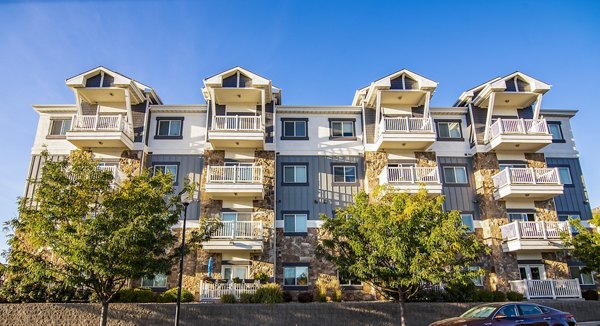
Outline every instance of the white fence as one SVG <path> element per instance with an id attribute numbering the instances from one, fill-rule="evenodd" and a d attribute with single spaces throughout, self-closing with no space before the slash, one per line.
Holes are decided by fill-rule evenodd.
<path id="1" fill-rule="evenodd" d="M 131 140 L 134 137 L 133 130 L 131 123 L 127 122 L 125 117 L 122 115 L 73 115 L 73 122 L 71 127 L 71 131 L 119 131 L 124 132 Z"/>
<path id="2" fill-rule="evenodd" d="M 263 225 L 261 221 L 224 221 L 211 237 L 213 239 L 261 239 L 263 231 Z"/>
<path id="3" fill-rule="evenodd" d="M 547 124 L 545 119 L 502 119 L 500 118 L 490 126 L 489 137 L 490 140 L 500 135 L 505 134 L 520 134 L 524 135 L 529 134 L 549 134 Z"/>
<path id="4" fill-rule="evenodd" d="M 556 299 L 559 298 L 581 298 L 581 291 L 578 279 L 551 279 L 547 280 L 526 280 L 510 281 L 511 291 L 522 293 L 527 299 L 548 298 Z"/>
<path id="5" fill-rule="evenodd" d="M 501 226 L 501 231 L 503 240 L 528 239 L 561 239 L 561 233 L 570 231 L 568 222 L 547 221 L 517 221 Z"/>
<path id="6" fill-rule="evenodd" d="M 240 116 L 237 115 L 233 116 L 214 116 L 212 130 L 219 131 L 257 131 L 261 130 L 261 116 Z"/>
<path id="7" fill-rule="evenodd" d="M 207 166 L 207 183 L 262 183 L 263 176 L 262 167 L 260 166 Z"/>
<path id="8" fill-rule="evenodd" d="M 384 117 L 380 123 L 379 132 L 382 133 L 388 132 L 393 133 L 432 133 L 434 132 L 431 118 L 420 118 L 398 117 Z"/>
<path id="9" fill-rule="evenodd" d="M 496 188 L 511 184 L 532 185 L 539 184 L 548 184 L 559 185 L 561 184 L 557 168 L 506 168 L 492 177 Z"/>
<path id="10" fill-rule="evenodd" d="M 387 167 L 381 177 L 383 183 L 389 182 L 390 183 L 439 183 L 439 176 L 437 167 Z"/>
<path id="11" fill-rule="evenodd" d="M 222 283 L 217 281 L 213 282 L 201 281 L 200 286 L 200 301 L 207 300 L 216 300 L 220 299 L 222 295 L 227 294 L 232 294 L 239 299 L 241 293 L 255 293 L 257 289 L 261 287 L 260 281 L 256 281 L 251 283 L 236 283 L 229 281 L 226 283 Z"/>

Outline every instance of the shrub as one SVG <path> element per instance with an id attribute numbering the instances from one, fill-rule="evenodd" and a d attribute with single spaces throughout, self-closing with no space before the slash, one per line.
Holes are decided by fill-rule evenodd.
<path id="1" fill-rule="evenodd" d="M 177 295 L 178 289 L 176 288 L 172 288 L 158 295 L 157 301 L 161 303 L 177 302 Z M 188 290 L 182 289 L 181 297 L 181 301 L 184 302 L 190 302 L 194 301 L 194 297 L 192 293 Z"/>
<path id="2" fill-rule="evenodd" d="M 586 300 L 593 300 L 595 301 L 599 299 L 599 296 L 598 291 L 594 290 L 587 290 L 582 293 L 582 297 Z"/>
<path id="3" fill-rule="evenodd" d="M 502 302 L 506 301 L 506 297 L 507 298 L 505 293 L 500 291 L 493 291 L 492 294 L 493 302 Z"/>
<path id="4" fill-rule="evenodd" d="M 477 294 L 477 297 L 479 301 L 484 302 L 490 302 L 494 301 L 494 297 L 492 292 L 487 290 L 479 290 Z"/>
<path id="5" fill-rule="evenodd" d="M 241 293 L 240 296 L 239 302 L 244 304 L 255 303 L 255 295 L 251 293 L 243 292 L 245 293 Z"/>
<path id="6" fill-rule="evenodd" d="M 524 298 L 523 294 L 517 292 L 511 291 L 510 291 L 506 293 L 506 296 L 509 301 L 522 301 Z"/>
<path id="7" fill-rule="evenodd" d="M 303 292 L 298 295 L 298 302 L 304 303 L 308 303 L 313 301 L 313 294 L 310 292 Z"/>
<path id="8" fill-rule="evenodd" d="M 278 284 L 271 283 L 261 286 L 255 293 L 254 301 L 257 303 L 264 303 L 268 304 L 281 303 L 283 302 L 283 292 Z"/>
<path id="9" fill-rule="evenodd" d="M 232 279 L 233 283 L 240 284 L 242 283 L 242 279 L 238 278 L 240 277 L 236 277 Z"/>
<path id="10" fill-rule="evenodd" d="M 285 303 L 293 301 L 293 296 L 289 291 L 288 293 L 287 291 L 283 293 L 283 298 Z"/>
<path id="11" fill-rule="evenodd" d="M 316 296 L 318 301 L 323 302 L 330 301 L 334 301 L 339 302 L 342 298 L 342 292 L 340 284 L 338 278 L 332 275 L 320 274 L 315 284 L 316 288 Z"/>
<path id="12" fill-rule="evenodd" d="M 155 301 L 155 295 L 150 289 L 140 288 L 129 288 L 125 289 L 122 289 L 117 292 L 114 302 L 135 303 L 146 303 Z"/>
<path id="13" fill-rule="evenodd" d="M 476 286 L 472 283 L 466 284 L 448 284 L 445 292 L 443 296 L 444 301 L 451 302 L 473 302 L 478 300 L 477 290 Z"/>
<path id="14" fill-rule="evenodd" d="M 254 279 L 260 281 L 262 283 L 267 283 L 269 281 L 269 277 L 266 273 L 260 272 L 258 272 L 254 274 Z"/>
<path id="15" fill-rule="evenodd" d="M 220 299 L 221 303 L 228 304 L 236 303 L 237 301 L 236 297 L 232 294 L 223 294 Z"/>

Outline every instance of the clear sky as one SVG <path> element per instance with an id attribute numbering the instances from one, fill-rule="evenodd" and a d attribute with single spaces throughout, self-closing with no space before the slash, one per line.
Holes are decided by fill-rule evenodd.
<path id="1" fill-rule="evenodd" d="M 99 65 L 103 65 L 152 86 L 167 104 L 202 103 L 202 79 L 238 65 L 271 79 L 275 85 L 283 89 L 283 104 L 349 105 L 356 89 L 397 70 L 408 68 L 440 83 L 432 101 L 432 106 L 451 106 L 462 91 L 493 78 L 519 70 L 554 86 L 544 97 L 543 108 L 580 109 L 573 125 L 592 205 L 600 205 L 600 170 L 595 166 L 600 159 L 600 117 L 598 105 L 600 68 L 600 1 L 324 1 L 128 1 L 0 1 L 0 100 L 3 159 L 0 163 L 0 222 L 16 215 L 16 198 L 22 194 L 38 117 L 30 105 L 74 103 L 74 95 L 64 84 L 65 79 Z M 4 249 L 4 235 L 0 235 L 0 249 Z"/>

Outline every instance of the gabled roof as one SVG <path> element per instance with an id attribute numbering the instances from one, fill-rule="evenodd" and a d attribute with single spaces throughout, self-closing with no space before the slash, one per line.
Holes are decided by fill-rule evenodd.
<path id="1" fill-rule="evenodd" d="M 353 105 L 360 105 L 360 101 L 364 98 L 368 96 L 372 96 L 376 90 L 384 89 L 390 89 L 391 85 L 391 81 L 400 76 L 405 75 L 416 81 L 418 86 L 418 90 L 427 91 L 433 92 L 437 87 L 438 83 L 423 76 L 419 74 L 413 72 L 407 69 L 401 69 L 391 74 L 374 81 L 369 85 L 356 91 L 352 104 Z"/>
<path id="2" fill-rule="evenodd" d="M 206 87 L 213 86 L 221 86 L 223 79 L 232 75 L 238 72 L 246 76 L 251 79 L 254 87 L 266 86 L 271 84 L 271 81 L 266 78 L 252 72 L 239 66 L 235 67 L 220 73 L 214 75 L 203 80 Z"/>

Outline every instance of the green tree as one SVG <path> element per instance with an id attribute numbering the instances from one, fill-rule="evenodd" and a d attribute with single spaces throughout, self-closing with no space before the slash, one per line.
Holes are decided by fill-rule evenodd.
<path id="1" fill-rule="evenodd" d="M 588 229 L 582 225 L 580 219 L 571 219 L 569 222 L 577 232 L 571 236 L 571 232 L 565 232 L 561 234 L 565 246 L 573 248 L 569 253 L 582 262 L 586 264 L 586 267 L 582 270 L 587 273 L 594 272 L 600 272 L 600 232 L 596 229 L 600 227 L 600 214 L 594 214 L 593 218 L 591 222 L 595 227 Z"/>
<path id="2" fill-rule="evenodd" d="M 90 153 L 76 150 L 66 160 L 54 162 L 45 159 L 41 179 L 36 182 L 36 189 L 34 199 L 21 199 L 19 207 L 19 216 L 9 223 L 14 233 L 10 241 L 11 248 L 8 254 L 7 283 L 8 288 L 4 290 L 19 299 L 19 293 L 32 293 L 31 287 L 53 284 L 60 284 L 69 287 L 84 287 L 90 289 L 102 304 L 100 324 L 106 325 L 109 304 L 116 293 L 131 279 L 137 279 L 168 271 L 177 258 L 176 237 L 170 229 L 178 220 L 183 208 L 181 195 L 193 189 L 187 181 L 183 191 L 176 193 L 171 175 L 151 175 L 146 169 L 139 175 L 131 176 L 118 185 L 114 185 L 112 173 L 101 171 Z M 201 234 L 194 237 L 203 240 L 207 237 Z"/>
<path id="3" fill-rule="evenodd" d="M 397 296 L 400 304 L 400 319 L 402 325 L 406 325 L 404 314 L 405 301 L 415 295 L 423 284 L 454 283 L 466 284 L 479 273 L 468 269 L 485 253 L 485 248 L 463 224 L 458 211 L 444 212 L 442 206 L 444 200 L 443 196 L 429 197 L 424 189 L 417 194 L 397 193 L 386 191 L 384 195 L 370 197 L 362 191 L 355 197 L 354 203 L 336 212 L 336 219 L 323 216 L 324 222 L 322 229 L 323 235 L 317 249 L 317 254 L 326 258 L 335 264 L 338 269 L 349 273 L 381 290 L 384 294 Z"/>

